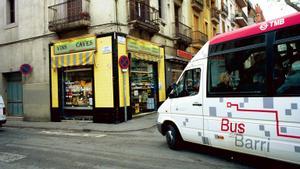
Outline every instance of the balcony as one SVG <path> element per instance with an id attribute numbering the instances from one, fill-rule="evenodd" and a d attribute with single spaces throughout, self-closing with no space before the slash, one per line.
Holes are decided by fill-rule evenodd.
<path id="1" fill-rule="evenodd" d="M 248 21 L 247 17 L 244 12 L 240 11 L 236 11 L 235 20 L 237 24 L 241 27 L 247 26 L 248 25 Z"/>
<path id="2" fill-rule="evenodd" d="M 214 24 L 219 24 L 219 10 L 215 7 L 211 9 L 211 19 Z"/>
<path id="3" fill-rule="evenodd" d="M 247 1 L 245 0 L 236 0 L 237 5 L 241 8 L 248 6 L 247 5 Z"/>
<path id="4" fill-rule="evenodd" d="M 198 45 L 196 44 L 201 44 L 203 46 L 208 40 L 208 36 L 204 33 L 200 31 L 193 31 L 193 36 L 192 43 L 196 46 Z"/>
<path id="5" fill-rule="evenodd" d="M 223 17 L 227 17 L 229 12 L 228 11 L 228 6 L 226 4 L 222 3 L 221 10 L 221 14 Z"/>
<path id="6" fill-rule="evenodd" d="M 192 0 L 192 8 L 197 11 L 203 11 L 203 0 Z"/>
<path id="7" fill-rule="evenodd" d="M 152 34 L 157 33 L 158 33 L 160 29 L 159 26 L 159 14 L 158 10 L 146 4 L 142 1 L 131 0 L 130 2 L 129 0 L 129 7 L 130 11 L 129 22 L 130 29 L 144 30 Z"/>
<path id="8" fill-rule="evenodd" d="M 89 0 L 67 0 L 67 1 L 57 4 L 48 7 L 48 11 L 49 23 L 48 27 L 50 31 L 56 32 L 60 32 L 73 29 L 85 28 L 89 26 L 90 26 L 89 2 Z"/>
<path id="9" fill-rule="evenodd" d="M 180 44 L 188 45 L 192 43 L 192 29 L 188 26 L 180 22 L 175 22 L 174 25 L 175 30 L 174 33 L 175 31 L 174 38 L 176 39 L 177 43 L 182 43 Z"/>

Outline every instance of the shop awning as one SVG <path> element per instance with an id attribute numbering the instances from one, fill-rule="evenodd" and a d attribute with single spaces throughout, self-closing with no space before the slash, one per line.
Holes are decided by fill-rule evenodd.
<path id="1" fill-rule="evenodd" d="M 95 64 L 94 63 L 95 55 L 95 51 L 93 50 L 94 51 L 89 51 L 74 53 L 60 55 L 56 55 L 51 58 L 51 62 L 52 68 L 58 68 L 72 66 L 89 65 Z"/>
<path id="2" fill-rule="evenodd" d="M 131 53 L 131 57 L 137 59 L 144 60 L 148 61 L 157 62 L 160 60 L 160 56 L 151 55 L 147 54 L 132 52 Z"/>

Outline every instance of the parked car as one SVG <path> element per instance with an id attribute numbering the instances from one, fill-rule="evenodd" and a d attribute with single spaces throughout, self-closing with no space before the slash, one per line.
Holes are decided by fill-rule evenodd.
<path id="1" fill-rule="evenodd" d="M 0 94 L 0 127 L 2 127 L 2 125 L 6 123 L 6 114 L 4 101 L 2 96 Z"/>

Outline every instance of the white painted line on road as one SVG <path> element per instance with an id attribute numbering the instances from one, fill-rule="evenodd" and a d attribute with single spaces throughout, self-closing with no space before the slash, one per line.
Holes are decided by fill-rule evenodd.
<path id="1" fill-rule="evenodd" d="M 99 138 L 104 137 L 107 135 L 101 134 L 83 133 L 73 133 L 69 132 L 57 131 L 42 131 L 39 133 L 51 135 L 66 136 L 72 136 L 87 137 L 94 137 Z"/>
<path id="2" fill-rule="evenodd" d="M 18 154 L 9 153 L 5 152 L 0 152 L 0 161 L 8 163 L 11 162 L 25 158 L 26 156 Z"/>

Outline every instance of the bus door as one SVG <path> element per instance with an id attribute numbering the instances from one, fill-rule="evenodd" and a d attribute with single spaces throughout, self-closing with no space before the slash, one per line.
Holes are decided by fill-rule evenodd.
<path id="1" fill-rule="evenodd" d="M 170 96 L 171 104 L 171 115 L 177 125 L 184 140 L 188 141 L 192 141 L 202 143 L 203 129 L 203 109 L 202 111 L 203 100 L 202 95 L 203 97 L 203 83 L 201 78 L 204 77 L 203 74 L 202 67 L 198 67 L 193 68 L 189 69 L 184 72 L 178 81 L 176 86 L 172 92 Z"/>

